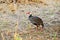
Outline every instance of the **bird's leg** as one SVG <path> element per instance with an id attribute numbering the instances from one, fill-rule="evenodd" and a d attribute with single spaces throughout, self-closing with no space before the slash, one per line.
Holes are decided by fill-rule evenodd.
<path id="1" fill-rule="evenodd" d="M 36 28 L 36 31 L 38 31 L 38 25 Z"/>
<path id="2" fill-rule="evenodd" d="M 40 27 L 40 31 L 43 31 L 43 28 L 41 24 Z"/>

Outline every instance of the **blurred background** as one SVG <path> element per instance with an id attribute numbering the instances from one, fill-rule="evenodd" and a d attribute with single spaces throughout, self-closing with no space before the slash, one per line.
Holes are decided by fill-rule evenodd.
<path id="1" fill-rule="evenodd" d="M 60 40 L 60 0 L 0 0 L 0 40 Z M 43 20 L 44 26 L 44 31 L 42 32 L 39 31 L 41 30 L 38 30 L 38 33 L 35 28 L 36 26 L 31 23 L 28 18 L 29 16 L 28 17 L 26 13 L 29 12 L 31 12 L 33 16 L 35 16 L 39 17 Z"/>

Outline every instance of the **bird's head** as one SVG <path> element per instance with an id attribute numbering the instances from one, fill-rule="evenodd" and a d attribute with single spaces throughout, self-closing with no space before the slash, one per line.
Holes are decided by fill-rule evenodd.
<path id="1" fill-rule="evenodd" d="M 32 13 L 30 12 L 25 13 L 29 15 Z"/>
<path id="2" fill-rule="evenodd" d="M 32 13 L 30 12 L 25 13 L 28 15 L 26 16 L 32 16 Z"/>

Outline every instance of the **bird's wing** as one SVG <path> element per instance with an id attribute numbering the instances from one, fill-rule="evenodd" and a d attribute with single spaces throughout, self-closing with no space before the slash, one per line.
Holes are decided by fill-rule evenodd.
<path id="1" fill-rule="evenodd" d="M 37 23 L 38 24 L 42 23 L 42 20 L 38 17 L 31 17 L 30 20 L 32 23 Z"/>

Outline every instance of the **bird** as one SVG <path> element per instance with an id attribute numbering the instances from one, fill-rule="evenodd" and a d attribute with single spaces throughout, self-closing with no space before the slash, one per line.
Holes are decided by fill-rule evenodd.
<path id="1" fill-rule="evenodd" d="M 44 25 L 43 20 L 40 18 L 36 16 L 34 16 L 30 13 L 32 12 L 30 12 L 25 13 L 29 15 L 29 17 L 28 18 L 32 24 L 36 26 L 36 29 L 37 31 L 39 26 L 41 30 L 42 31 L 44 27 Z"/>

